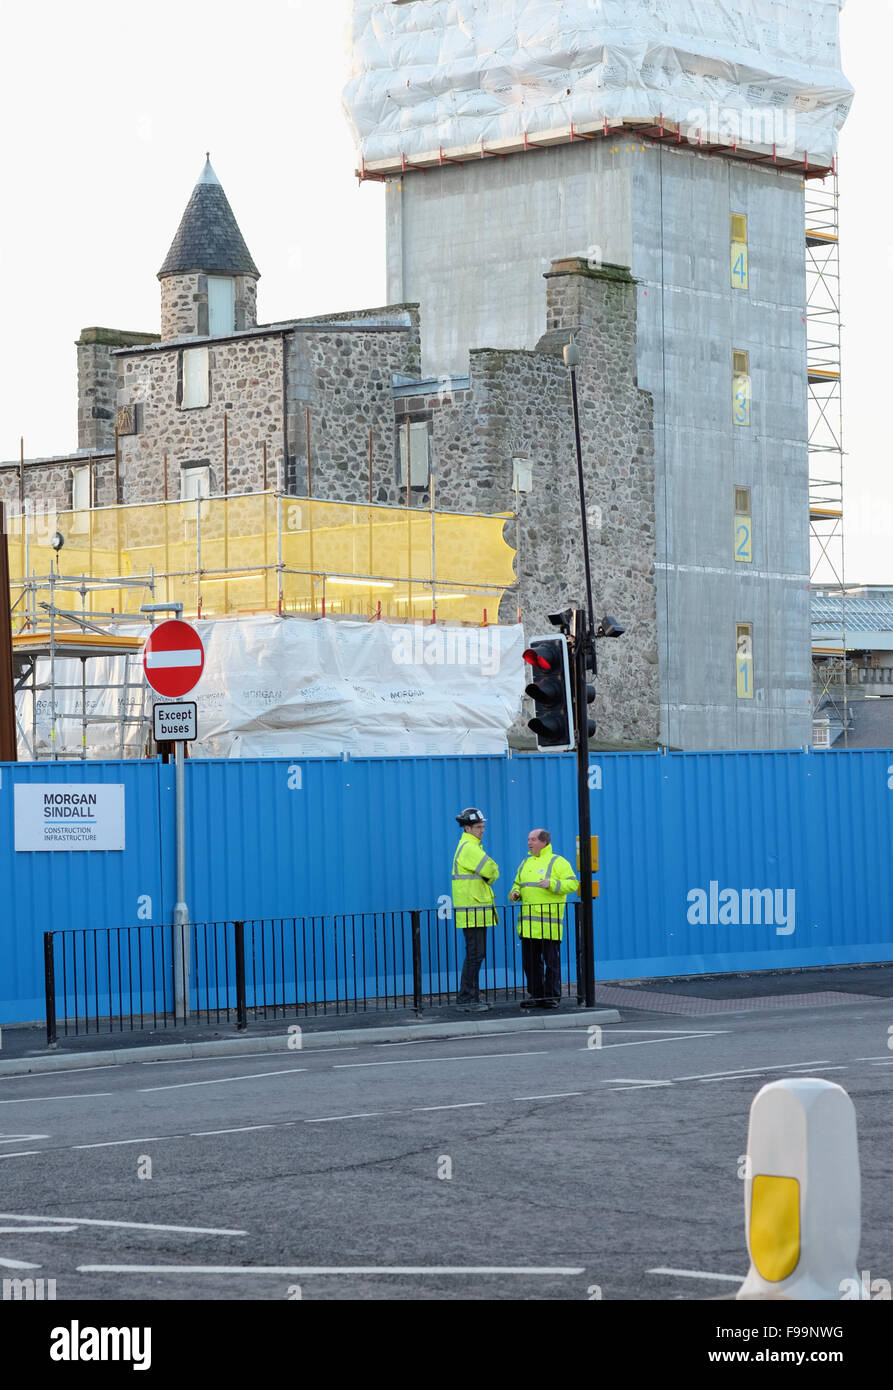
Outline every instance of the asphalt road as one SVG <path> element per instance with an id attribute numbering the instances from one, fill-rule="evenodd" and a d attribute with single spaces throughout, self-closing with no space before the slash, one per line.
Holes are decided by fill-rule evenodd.
<path id="1" fill-rule="evenodd" d="M 747 1269 L 739 1159 L 745 1152 L 749 1103 L 765 1081 L 787 1075 L 824 1076 L 845 1086 L 857 1107 L 863 1177 L 863 1270 L 893 1280 L 890 1003 L 699 1019 L 626 1019 L 592 1040 L 580 1029 L 298 1051 L 235 1057 L 92 1067 L 0 1079 L 0 1277 L 54 1279 L 57 1299 L 456 1299 L 661 1300 L 714 1298 L 734 1291 Z"/>

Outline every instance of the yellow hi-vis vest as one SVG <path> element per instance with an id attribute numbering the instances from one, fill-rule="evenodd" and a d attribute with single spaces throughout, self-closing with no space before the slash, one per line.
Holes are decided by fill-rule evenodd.
<path id="1" fill-rule="evenodd" d="M 546 844 L 538 855 L 529 855 L 521 864 L 515 877 L 513 889 L 521 894 L 522 905 L 518 925 L 518 934 L 523 937 L 561 941 L 563 933 L 563 922 L 567 895 L 578 890 L 579 883 L 568 861 L 554 853 L 551 844 Z M 549 879 L 550 889 L 539 888 L 539 881 Z"/>
<path id="2" fill-rule="evenodd" d="M 456 927 L 462 929 L 469 927 L 487 927 L 496 923 L 495 898 L 492 883 L 499 877 L 499 870 L 494 860 L 487 855 L 477 837 L 465 831 L 462 835 L 455 853 L 452 868 L 452 897 Z"/>

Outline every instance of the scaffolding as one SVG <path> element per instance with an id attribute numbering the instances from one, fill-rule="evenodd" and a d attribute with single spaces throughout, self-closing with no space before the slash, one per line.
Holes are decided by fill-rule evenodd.
<path id="1" fill-rule="evenodd" d="M 503 536 L 512 514 L 484 515 L 324 501 L 274 491 L 58 513 L 54 523 L 62 544 L 58 561 L 80 578 L 56 585 L 55 606 L 77 611 L 81 583 L 89 591 L 81 599 L 81 618 L 95 617 L 92 591 L 102 589 L 111 620 L 131 612 L 134 587 L 150 584 L 158 602 L 183 604 L 183 615 L 197 618 L 268 612 L 319 617 L 345 616 L 485 624 L 497 622 L 500 603 L 507 590 L 516 588 L 515 551 Z M 54 556 L 50 535 L 36 536 L 23 518 L 12 518 L 9 534 L 10 583 L 14 608 L 20 602 L 36 564 L 43 573 L 53 570 Z M 48 627 L 44 616 L 33 606 L 23 610 L 30 631 Z"/>
<path id="2" fill-rule="evenodd" d="M 848 744 L 847 630 L 843 493 L 844 461 L 841 362 L 842 333 L 839 248 L 839 187 L 836 169 L 824 181 L 806 184 L 807 356 L 810 550 L 811 593 L 819 589 L 840 591 L 841 646 L 813 651 L 813 686 L 816 711 L 820 705 L 830 706 L 841 723 L 843 744 Z"/>
<path id="3" fill-rule="evenodd" d="M 154 585 L 151 580 L 116 577 L 103 581 L 68 578 L 51 569 L 47 575 L 32 574 L 18 586 L 18 594 L 12 603 L 14 695 L 16 702 L 16 725 L 25 755 L 34 760 L 87 760 L 88 727 L 102 724 L 114 727 L 115 737 L 107 753 L 123 759 L 130 729 L 135 729 L 139 746 L 147 743 L 152 717 L 151 702 L 139 658 L 144 638 L 113 633 L 109 626 L 123 615 L 96 606 L 104 593 L 132 594 L 137 604 L 153 601 Z M 110 679 L 107 665 L 98 680 L 88 680 L 88 663 L 112 656 L 125 658 L 121 680 Z M 65 680 L 75 663 L 80 662 L 80 680 Z"/>

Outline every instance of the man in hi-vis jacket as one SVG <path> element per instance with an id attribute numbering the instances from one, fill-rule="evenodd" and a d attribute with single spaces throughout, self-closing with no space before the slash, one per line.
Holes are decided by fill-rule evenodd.
<path id="1" fill-rule="evenodd" d="M 530 997 L 521 1001 L 521 1008 L 557 1008 L 561 999 L 560 954 L 566 896 L 579 890 L 579 881 L 567 860 L 553 852 L 549 831 L 534 828 L 528 836 L 528 856 L 518 868 L 509 900 L 522 903 L 518 926 L 522 950 L 522 961 Z"/>
<path id="2" fill-rule="evenodd" d="M 486 822 L 482 812 L 473 806 L 462 811 L 456 818 L 463 832 L 453 859 L 452 872 L 452 897 L 456 927 L 463 932 L 466 953 L 461 976 L 457 1005 L 465 1011 L 485 1011 L 489 1006 L 479 998 L 479 969 L 485 957 L 487 929 L 497 921 L 492 884 L 499 876 L 498 866 L 481 847 Z"/>

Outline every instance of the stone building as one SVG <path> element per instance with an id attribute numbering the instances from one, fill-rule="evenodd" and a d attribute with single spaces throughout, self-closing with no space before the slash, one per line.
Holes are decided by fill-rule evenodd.
<path id="1" fill-rule="evenodd" d="M 553 262 L 545 277 L 547 317 L 533 349 L 480 348 L 469 352 L 466 372 L 422 377 L 422 325 L 415 303 L 258 325 L 255 299 L 259 273 L 208 159 L 161 269 L 161 335 L 86 327 L 78 340 L 78 449 L 66 456 L 0 464 L 0 498 L 51 499 L 61 510 L 275 490 L 322 499 L 463 512 L 510 513 L 505 537 L 517 550 L 517 583 L 488 621 L 523 622 L 528 636 L 550 631 L 547 613 L 584 601 L 583 568 L 570 384 L 561 351 L 573 334 L 583 356 L 577 375 L 596 606 L 615 615 L 627 630 L 623 641 L 601 644 L 596 716 L 600 741 L 653 744 L 659 735 L 659 712 L 653 407 L 636 380 L 637 284 L 626 269 L 573 258 Z"/>

